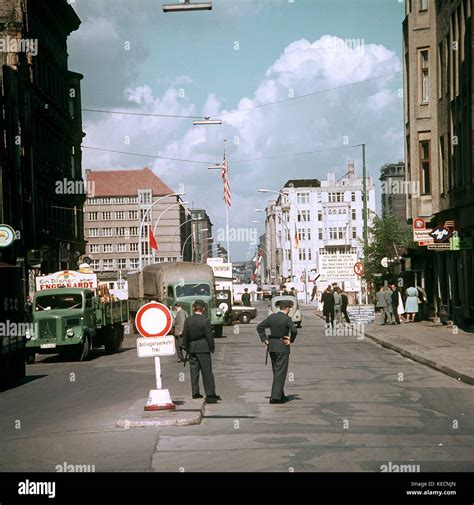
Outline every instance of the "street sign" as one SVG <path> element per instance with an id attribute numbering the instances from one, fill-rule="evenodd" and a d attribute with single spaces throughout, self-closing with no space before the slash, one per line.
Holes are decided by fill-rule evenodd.
<path id="1" fill-rule="evenodd" d="M 135 320 L 135 325 L 141 335 L 146 338 L 162 337 L 168 334 L 171 329 L 173 322 L 173 317 L 169 309 L 163 304 L 156 302 L 151 302 L 142 306 L 138 311 Z"/>
<path id="2" fill-rule="evenodd" d="M 170 356 L 175 354 L 175 339 L 173 335 L 168 335 L 163 337 L 145 338 L 137 338 L 137 353 L 138 357 Z"/>
<path id="3" fill-rule="evenodd" d="M 426 227 L 426 223 L 424 218 L 418 218 L 420 217 L 413 219 L 413 230 L 424 230 Z"/>
<path id="4" fill-rule="evenodd" d="M 98 285 L 97 282 L 97 274 L 90 274 L 69 270 L 64 270 L 48 275 L 36 277 L 36 290 L 39 291 L 57 288 L 83 288 L 96 289 Z"/>
<path id="5" fill-rule="evenodd" d="M 385 258 L 382 258 L 381 263 L 380 261 L 381 265 L 385 268 L 388 268 L 389 264 L 388 262 L 388 258 L 387 257 L 383 257 Z"/>
<path id="6" fill-rule="evenodd" d="M 9 246 L 14 242 L 15 238 L 15 234 L 14 229 L 9 226 L 1 223 L 0 228 L 0 248 L 8 247 Z"/>
<path id="7" fill-rule="evenodd" d="M 473 248 L 472 239 L 472 237 L 451 237 L 450 242 L 450 246 L 451 250 L 455 251 L 460 250 L 469 250 Z"/>
<path id="8" fill-rule="evenodd" d="M 449 242 L 441 242 L 439 243 L 432 243 L 428 244 L 428 249 L 431 250 L 442 250 L 449 251 L 451 247 Z"/>
<path id="9" fill-rule="evenodd" d="M 361 276 L 364 272 L 364 267 L 362 263 L 360 262 L 356 262 L 353 268 L 356 275 Z"/>

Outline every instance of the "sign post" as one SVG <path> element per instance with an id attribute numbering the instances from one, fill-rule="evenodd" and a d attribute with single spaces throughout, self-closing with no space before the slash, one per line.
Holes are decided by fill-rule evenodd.
<path id="1" fill-rule="evenodd" d="M 161 368 L 160 356 L 175 355 L 175 340 L 173 335 L 168 334 L 172 326 L 173 318 L 169 309 L 163 304 L 156 302 L 151 302 L 142 306 L 138 311 L 135 320 L 135 324 L 142 337 L 137 339 L 137 353 L 138 357 L 154 357 L 155 363 L 156 389 L 150 390 L 147 402 L 143 409 L 147 411 L 174 410 L 177 406 L 172 402 L 170 394 L 168 389 L 162 389 Z"/>

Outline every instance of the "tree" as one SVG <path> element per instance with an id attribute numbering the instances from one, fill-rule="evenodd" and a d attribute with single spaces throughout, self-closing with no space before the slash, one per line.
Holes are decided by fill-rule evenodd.
<path id="1" fill-rule="evenodd" d="M 371 285 L 378 276 L 379 279 L 389 272 L 381 264 L 381 260 L 386 257 L 390 259 L 394 259 L 401 256 L 410 247 L 414 245 L 410 229 L 403 225 L 401 221 L 394 215 L 386 214 L 382 216 L 375 215 L 369 228 L 369 237 L 367 249 L 363 249 L 365 258 L 363 278 Z"/>

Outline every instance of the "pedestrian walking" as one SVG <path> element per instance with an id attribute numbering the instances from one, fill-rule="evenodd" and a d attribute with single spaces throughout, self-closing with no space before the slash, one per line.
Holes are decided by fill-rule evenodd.
<path id="1" fill-rule="evenodd" d="M 317 294 L 317 286 L 318 285 L 314 284 L 311 295 L 311 301 L 312 303 L 315 298 L 316 298 Z"/>
<path id="2" fill-rule="evenodd" d="M 291 318 L 288 314 L 294 303 L 289 300 L 281 300 L 279 303 L 279 312 L 271 315 L 257 325 L 257 331 L 261 340 L 265 345 L 272 361 L 273 380 L 271 394 L 269 403 L 274 404 L 281 404 L 286 402 L 290 399 L 284 394 L 284 386 L 288 370 L 290 350 L 290 346 L 294 341 L 297 335 L 297 330 Z M 270 335 L 265 334 L 268 328 L 270 331 Z"/>
<path id="3" fill-rule="evenodd" d="M 187 313 L 184 311 L 179 303 L 175 303 L 174 307 L 175 311 L 174 316 L 174 334 L 176 346 L 177 358 L 178 363 L 184 361 L 183 350 L 182 351 L 183 343 L 183 333 L 185 320 L 188 318 Z"/>
<path id="4" fill-rule="evenodd" d="M 32 322 L 33 318 L 32 314 L 33 310 L 33 305 L 31 296 L 27 296 L 24 306 L 25 322 L 30 323 Z"/>
<path id="5" fill-rule="evenodd" d="M 321 302 L 323 305 L 323 314 L 326 320 L 326 324 L 330 324 L 333 325 L 334 321 L 334 309 L 335 303 L 334 296 L 331 289 L 329 285 L 323 293 L 321 298 Z"/>
<path id="6" fill-rule="evenodd" d="M 246 288 L 245 287 L 244 292 L 241 297 L 242 305 L 247 306 L 251 306 L 251 298 L 249 293 L 248 292 L 248 288 Z"/>
<path id="7" fill-rule="evenodd" d="M 342 322 L 342 311 L 341 313 L 342 305 L 342 299 L 339 288 L 335 288 L 333 292 L 334 300 L 334 317 L 336 321 L 336 324 L 341 324 Z"/>
<path id="8" fill-rule="evenodd" d="M 193 307 L 194 314 L 185 320 L 183 331 L 183 348 L 187 351 L 190 368 L 192 392 L 193 399 L 204 397 L 200 393 L 200 389 L 199 380 L 201 371 L 206 397 L 206 403 L 215 403 L 222 398 L 216 394 L 214 375 L 213 376 L 211 355 L 215 350 L 215 346 L 212 328 L 208 319 L 204 314 L 205 303 L 201 300 L 195 300 Z"/>
<path id="9" fill-rule="evenodd" d="M 345 292 L 341 291 L 340 293 L 342 301 L 341 304 L 341 312 L 345 319 L 346 323 L 350 324 L 350 319 L 347 312 L 348 302 L 349 302 L 347 294 Z"/>
<path id="10" fill-rule="evenodd" d="M 400 294 L 396 285 L 394 284 L 393 283 L 390 287 L 391 291 L 392 289 L 391 297 L 391 301 L 392 311 L 395 321 L 396 324 L 401 324 L 399 312 Z"/>
<path id="11" fill-rule="evenodd" d="M 385 322 L 388 324 L 396 324 L 394 317 L 394 315 L 392 305 L 392 293 L 391 289 L 387 286 L 384 290 L 384 295 L 386 300 L 385 313 Z"/>
<path id="12" fill-rule="evenodd" d="M 381 325 L 387 324 L 387 320 L 391 321 L 392 317 L 391 304 L 391 295 L 385 290 L 384 286 L 380 286 L 379 290 L 376 294 L 376 307 L 381 309 Z"/>
<path id="13" fill-rule="evenodd" d="M 418 312 L 419 296 L 418 288 L 411 286 L 406 291 L 405 309 L 406 317 L 407 322 L 415 322 L 415 317 Z"/>

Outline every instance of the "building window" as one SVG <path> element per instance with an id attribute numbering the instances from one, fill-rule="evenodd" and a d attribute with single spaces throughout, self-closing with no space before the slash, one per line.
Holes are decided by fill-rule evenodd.
<path id="1" fill-rule="evenodd" d="M 429 103 L 429 54 L 428 50 L 423 50 L 420 52 L 421 66 L 421 93 L 422 103 Z"/>
<path id="2" fill-rule="evenodd" d="M 92 221 L 97 221 L 98 219 L 98 212 L 89 212 L 89 220 Z"/>
<path id="3" fill-rule="evenodd" d="M 116 214 L 116 220 L 123 220 L 125 219 L 125 215 L 124 211 L 117 211 Z"/>
<path id="4" fill-rule="evenodd" d="M 140 205 L 150 205 L 151 203 L 151 190 L 142 190 L 140 191 L 139 192 L 139 199 Z"/>
<path id="5" fill-rule="evenodd" d="M 113 270 L 114 268 L 114 260 L 112 259 L 104 259 L 103 262 L 103 270 Z"/>
<path id="6" fill-rule="evenodd" d="M 318 236 L 319 240 L 322 240 L 323 238 L 323 231 L 324 230 L 320 229 L 318 231 Z"/>
<path id="7" fill-rule="evenodd" d="M 318 221 L 322 221 L 322 211 L 320 210 L 317 211 Z"/>
<path id="8" fill-rule="evenodd" d="M 309 222 L 310 220 L 310 211 L 308 210 L 303 210 L 298 213 L 298 221 L 301 222 Z"/>
<path id="9" fill-rule="evenodd" d="M 419 145 L 420 147 L 420 176 L 421 194 L 431 194 L 430 161 L 430 143 L 429 139 L 424 141 L 420 141 Z"/>
<path id="10" fill-rule="evenodd" d="M 120 236 L 126 236 L 128 231 L 128 229 L 124 227 L 121 227 L 117 228 L 117 235 Z"/>
<path id="11" fill-rule="evenodd" d="M 132 258 L 129 260 L 130 264 L 130 268 L 133 269 L 137 269 L 139 265 L 139 259 L 137 258 Z"/>
<path id="12" fill-rule="evenodd" d="M 442 134 L 439 138 L 439 170 L 441 178 L 441 190 L 442 194 L 446 193 L 446 184 L 445 161 L 445 144 L 444 137 Z"/>
<path id="13" fill-rule="evenodd" d="M 113 236 L 113 229 L 111 228 L 103 228 L 102 231 L 102 236 L 105 237 L 109 237 Z"/>
<path id="14" fill-rule="evenodd" d="M 307 251 L 307 258 L 308 260 L 312 260 L 312 252 L 310 247 Z"/>
<path id="15" fill-rule="evenodd" d="M 99 251 L 100 249 L 98 244 L 89 244 L 89 252 L 92 253 L 99 253 Z"/>
<path id="16" fill-rule="evenodd" d="M 428 1 L 430 0 L 419 0 L 420 4 L 420 6 L 419 10 L 422 11 L 427 11 L 428 9 Z"/>
<path id="17" fill-rule="evenodd" d="M 344 194 L 343 192 L 339 192 L 331 193 L 333 192 L 329 193 L 328 194 L 328 201 L 332 203 L 339 202 L 343 202 L 344 200 Z"/>
<path id="18" fill-rule="evenodd" d="M 128 246 L 130 246 L 130 252 L 138 252 L 138 243 L 132 243 Z"/>
<path id="19" fill-rule="evenodd" d="M 126 259 L 118 259 L 118 269 L 126 269 Z"/>
<path id="20" fill-rule="evenodd" d="M 130 226 L 129 231 L 130 236 L 138 236 L 138 227 L 131 227 Z"/>
<path id="21" fill-rule="evenodd" d="M 89 231 L 89 237 L 98 237 L 99 235 L 99 229 L 97 228 L 90 228 Z"/>
<path id="22" fill-rule="evenodd" d="M 113 252 L 113 245 L 111 244 L 103 244 L 103 251 L 104 253 L 108 253 Z"/>
<path id="23" fill-rule="evenodd" d="M 109 210 L 108 212 L 103 212 L 102 215 L 102 219 L 105 220 L 111 220 L 112 218 L 112 214 Z"/>
<path id="24" fill-rule="evenodd" d="M 355 227 L 353 227 L 352 230 L 352 238 L 355 239 L 357 238 L 357 232 Z"/>
<path id="25" fill-rule="evenodd" d="M 311 230 L 309 227 L 307 230 L 307 239 L 310 240 L 311 240 Z"/>
<path id="26" fill-rule="evenodd" d="M 100 264 L 100 260 L 96 259 L 93 259 L 91 262 L 91 266 L 94 271 L 99 270 Z"/>
<path id="27" fill-rule="evenodd" d="M 138 211 L 130 211 L 128 212 L 129 220 L 137 220 L 138 218 Z"/>
<path id="28" fill-rule="evenodd" d="M 117 244 L 117 251 L 120 252 L 126 252 L 127 248 L 127 244 Z"/>
<path id="29" fill-rule="evenodd" d="M 355 192 L 351 192 L 351 201 L 354 202 L 356 201 L 356 194 Z"/>
<path id="30" fill-rule="evenodd" d="M 298 205 L 301 204 L 308 204 L 309 202 L 309 193 L 297 193 L 297 201 Z"/>
<path id="31" fill-rule="evenodd" d="M 352 209 L 352 213 L 351 216 L 352 220 L 356 220 L 357 218 L 357 214 L 355 209 Z"/>
<path id="32" fill-rule="evenodd" d="M 306 249 L 299 249 L 299 260 L 306 260 Z"/>

